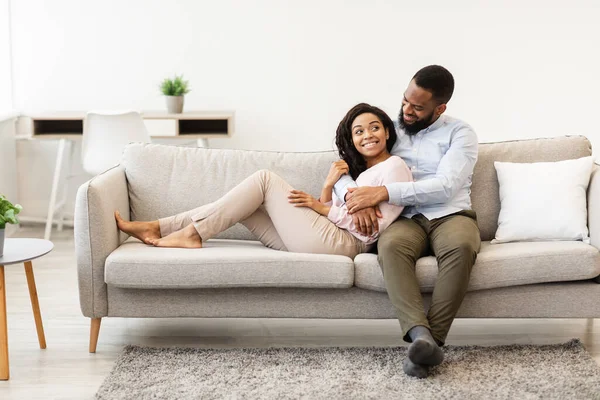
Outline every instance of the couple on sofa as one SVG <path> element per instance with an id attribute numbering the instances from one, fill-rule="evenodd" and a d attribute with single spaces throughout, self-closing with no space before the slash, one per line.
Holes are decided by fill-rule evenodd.
<path id="1" fill-rule="evenodd" d="M 406 374 L 420 378 L 427 377 L 430 367 L 440 364 L 444 357 L 441 347 L 467 290 L 470 274 L 480 247 L 480 235 L 475 213 L 471 210 L 470 187 L 478 152 L 478 137 L 469 125 L 459 120 L 443 115 L 454 90 L 454 79 L 450 72 L 441 66 L 433 65 L 422 68 L 413 76 L 405 92 L 398 118 L 398 130 L 388 115 L 377 107 L 362 103 L 352 108 L 339 124 L 336 133 L 336 142 L 341 160 L 332 164 L 319 199 L 292 187 L 280 177 L 266 170 L 255 172 L 217 201 L 177 215 L 150 222 L 128 222 L 115 213 L 119 229 L 153 246 L 200 248 L 203 242 L 239 222 L 248 228 L 265 246 L 284 251 L 345 255 L 351 258 L 376 246 L 388 294 L 400 321 L 404 340 L 411 343 L 403 367 Z M 425 313 L 415 270 L 416 261 L 429 253 L 437 257 L 439 271 L 429 310 Z"/>

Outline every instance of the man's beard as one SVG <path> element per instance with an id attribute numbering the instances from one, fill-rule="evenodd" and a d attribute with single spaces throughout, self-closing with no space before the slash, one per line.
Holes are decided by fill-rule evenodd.
<path id="1" fill-rule="evenodd" d="M 399 127 L 407 134 L 411 136 L 416 134 L 422 130 L 425 129 L 431 125 L 433 121 L 434 112 L 432 111 L 430 115 L 422 119 L 418 120 L 411 124 L 405 124 L 403 117 L 403 110 L 401 107 L 398 118 Z"/>

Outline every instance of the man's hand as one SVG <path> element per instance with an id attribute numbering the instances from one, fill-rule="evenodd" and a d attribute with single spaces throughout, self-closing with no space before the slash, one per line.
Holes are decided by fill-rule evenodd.
<path id="1" fill-rule="evenodd" d="M 296 207 L 307 207 L 312 209 L 318 213 L 322 215 L 327 216 L 329 212 L 330 207 L 320 202 L 315 198 L 311 195 L 299 190 L 291 190 L 289 196 L 288 194 L 289 203 L 291 203 Z"/>
<path id="2" fill-rule="evenodd" d="M 349 213 L 353 214 L 368 207 L 373 207 L 384 201 L 389 200 L 389 195 L 385 186 L 372 187 L 364 186 L 365 187 L 349 188 L 346 197 L 346 205 Z"/>
<path id="3" fill-rule="evenodd" d="M 379 230 L 378 222 L 377 217 L 381 218 L 382 216 L 381 212 L 378 207 L 369 207 L 352 214 L 352 218 L 356 228 L 357 228 L 360 233 L 366 236 L 370 236 Z"/>

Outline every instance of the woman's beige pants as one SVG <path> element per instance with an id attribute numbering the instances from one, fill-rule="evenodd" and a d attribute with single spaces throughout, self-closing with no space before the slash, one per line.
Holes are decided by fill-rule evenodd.
<path id="1" fill-rule="evenodd" d="M 206 241 L 221 232 L 239 222 L 251 231 L 265 246 L 278 250 L 294 252 L 344 255 L 353 258 L 358 254 L 366 250 L 365 244 L 346 230 L 339 228 L 326 217 L 307 207 L 296 207 L 289 203 L 288 198 L 289 193 L 293 188 L 279 176 L 267 170 L 260 170 L 253 174 L 216 201 L 170 217 L 159 219 L 161 236 L 165 236 L 188 225 L 193 223 L 202 240 Z"/>

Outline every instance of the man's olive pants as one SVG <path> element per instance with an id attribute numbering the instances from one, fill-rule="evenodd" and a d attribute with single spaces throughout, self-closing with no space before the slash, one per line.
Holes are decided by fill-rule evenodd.
<path id="1" fill-rule="evenodd" d="M 389 297 L 396 310 L 405 341 L 412 341 L 407 333 L 412 327 L 420 325 L 430 328 L 433 337 L 440 345 L 444 344 L 446 337 L 467 290 L 472 267 L 475 263 L 480 246 L 480 235 L 475 212 L 469 210 L 430 220 L 419 214 L 410 219 L 401 217 L 388 227 L 381 235 L 378 242 L 378 256 Z M 438 263 L 438 275 L 429 310 L 425 313 L 422 297 L 415 271 L 415 264 L 419 258 L 431 254 L 435 255 Z"/>

